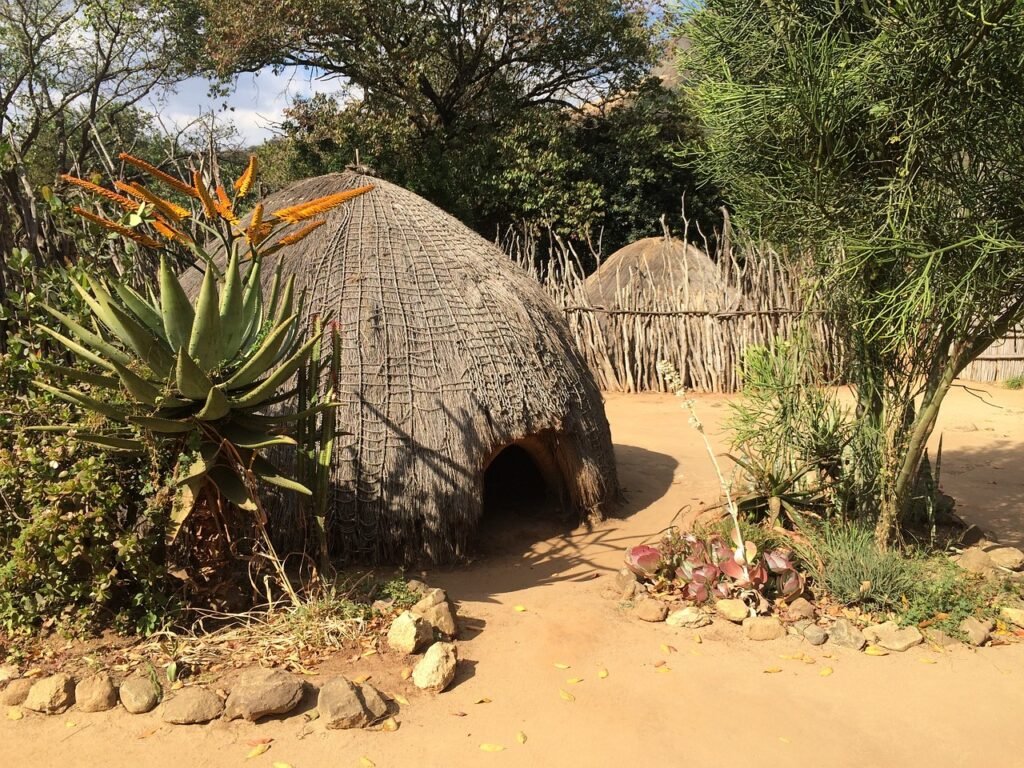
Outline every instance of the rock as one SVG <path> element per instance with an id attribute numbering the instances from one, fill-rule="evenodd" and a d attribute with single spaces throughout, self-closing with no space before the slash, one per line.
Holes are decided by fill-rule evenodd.
<path id="1" fill-rule="evenodd" d="M 627 568 L 621 568 L 615 575 L 615 585 L 617 590 L 621 592 L 631 585 L 636 584 L 637 582 L 637 577 L 632 571 Z"/>
<path id="2" fill-rule="evenodd" d="M 165 722 L 178 725 L 199 724 L 206 723 L 219 717 L 224 709 L 224 704 L 218 695 L 205 688 L 199 687 L 190 687 L 182 689 L 171 699 L 164 702 L 161 711 L 162 718 Z"/>
<path id="3" fill-rule="evenodd" d="M 23 704 L 34 684 L 33 679 L 23 678 L 19 678 L 11 681 L 0 693 L 0 706 L 17 706 Z"/>
<path id="4" fill-rule="evenodd" d="M 428 585 L 419 580 L 413 579 L 406 582 L 406 588 L 411 592 L 417 594 L 425 594 L 429 589 Z"/>
<path id="5" fill-rule="evenodd" d="M 728 620 L 735 623 L 741 623 L 750 616 L 749 610 L 744 602 L 738 599 L 721 599 L 716 602 L 715 607 L 717 613 Z"/>
<path id="6" fill-rule="evenodd" d="M 976 545 L 987 546 L 998 543 L 998 539 L 994 533 L 990 531 L 984 530 L 975 525 L 971 525 L 960 535 L 960 543 L 967 548 Z"/>
<path id="7" fill-rule="evenodd" d="M 119 690 L 119 697 L 122 705 L 130 714 L 144 714 L 154 709 L 160 701 L 163 691 L 149 677 L 135 676 L 122 681 Z"/>
<path id="8" fill-rule="evenodd" d="M 426 592 L 421 600 L 412 607 L 411 611 L 416 614 L 421 615 L 431 607 L 447 602 L 447 596 L 444 590 L 437 587 Z"/>
<path id="9" fill-rule="evenodd" d="M 785 628 L 777 618 L 773 616 L 758 616 L 745 618 L 742 623 L 745 633 L 748 639 L 756 641 L 762 641 L 779 639 L 785 636 L 786 632 Z"/>
<path id="10" fill-rule="evenodd" d="M 388 706 L 376 689 L 368 685 L 357 685 L 343 677 L 337 677 L 330 680 L 321 687 L 318 697 L 317 707 L 320 718 L 328 729 L 346 729 L 367 727 L 388 713 Z"/>
<path id="11" fill-rule="evenodd" d="M 986 553 L 994 566 L 1012 571 L 1019 571 L 1024 569 L 1024 553 L 1019 549 L 1007 546 L 989 549 Z"/>
<path id="12" fill-rule="evenodd" d="M 395 606 L 392 600 L 375 600 L 371 605 L 371 610 L 375 613 L 382 615 L 390 614 Z"/>
<path id="13" fill-rule="evenodd" d="M 446 602 L 442 602 L 427 609 L 421 615 L 424 620 L 435 630 L 446 638 L 451 638 L 457 636 L 457 627 L 453 613 L 450 604 Z"/>
<path id="14" fill-rule="evenodd" d="M 983 620 L 973 617 L 968 617 L 961 621 L 959 628 L 962 633 L 966 636 L 969 643 L 974 646 L 979 647 L 984 645 L 989 639 L 991 633 L 995 627 L 994 621 L 990 620 Z"/>
<path id="15" fill-rule="evenodd" d="M 415 685 L 420 689 L 441 692 L 454 680 L 457 662 L 457 649 L 453 643 L 439 642 L 431 646 L 420 661 L 413 667 L 412 678 Z"/>
<path id="16" fill-rule="evenodd" d="M 694 629 L 703 627 L 711 624 L 711 618 L 701 610 L 695 607 L 687 607 L 680 610 L 675 611 L 667 616 L 666 622 L 669 626 Z"/>
<path id="17" fill-rule="evenodd" d="M 75 700 L 77 708 L 84 712 L 98 712 L 110 710 L 118 704 L 118 692 L 109 674 L 105 672 L 100 672 L 80 681 L 75 688 Z"/>
<path id="18" fill-rule="evenodd" d="M 819 646 L 824 644 L 827 640 L 829 635 L 823 628 L 813 623 L 809 623 L 803 630 L 802 635 L 807 642 L 814 646 Z"/>
<path id="19" fill-rule="evenodd" d="M 986 574 L 991 572 L 994 567 L 994 563 L 988 553 L 978 546 L 974 546 L 963 551 L 957 560 L 957 564 L 966 571 L 977 574 Z"/>
<path id="20" fill-rule="evenodd" d="M 840 618 L 833 625 L 829 631 L 829 639 L 835 644 L 844 647 L 851 648 L 858 651 L 866 645 L 867 641 L 863 633 L 846 618 Z"/>
<path id="21" fill-rule="evenodd" d="M 668 606 L 662 601 L 652 598 L 647 597 L 639 601 L 634 609 L 634 613 L 638 619 L 648 622 L 661 622 L 666 619 L 668 612 Z"/>
<path id="22" fill-rule="evenodd" d="M 405 611 L 394 619 L 388 632 L 387 639 L 389 647 L 399 653 L 412 654 L 417 652 L 428 644 L 432 639 L 432 629 L 430 623 L 424 618 L 409 611 Z"/>
<path id="23" fill-rule="evenodd" d="M 242 674 L 232 688 L 224 708 L 225 719 L 232 720 L 241 718 L 253 722 L 267 716 L 288 713 L 297 706 L 302 698 L 305 686 L 302 680 L 288 672 L 276 669 L 253 669 Z"/>
<path id="24" fill-rule="evenodd" d="M 786 610 L 787 616 L 790 620 L 808 619 L 814 621 L 816 614 L 815 608 L 812 603 L 804 598 L 800 597 L 791 602 Z"/>
<path id="25" fill-rule="evenodd" d="M 18 668 L 12 665 L 0 665 L 0 687 L 3 687 L 7 683 L 19 677 L 19 672 Z"/>
<path id="26" fill-rule="evenodd" d="M 933 646 L 940 649 L 954 647 L 959 645 L 959 641 L 952 637 L 942 630 L 936 629 L 927 629 L 924 634 L 927 641 Z"/>
<path id="27" fill-rule="evenodd" d="M 75 681 L 71 676 L 63 673 L 58 674 L 38 680 L 31 688 L 24 702 L 24 706 L 28 709 L 45 714 L 57 714 L 66 711 L 74 702 Z"/>
<path id="28" fill-rule="evenodd" d="M 863 633 L 869 642 L 890 651 L 903 652 L 910 648 L 923 642 L 923 636 L 917 628 L 912 626 L 900 627 L 895 621 L 887 621 L 881 624 L 865 628 Z"/>
<path id="29" fill-rule="evenodd" d="M 1020 628 L 1024 628 L 1024 608 L 1018 607 L 1011 607 L 1005 606 L 1000 608 L 1000 616 L 1003 620 Z"/>

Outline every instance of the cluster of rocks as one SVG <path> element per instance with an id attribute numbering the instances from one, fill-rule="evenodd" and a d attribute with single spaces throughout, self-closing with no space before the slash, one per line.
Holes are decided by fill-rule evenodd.
<path id="1" fill-rule="evenodd" d="M 957 564 L 968 572 L 986 576 L 1001 575 L 1016 575 L 1024 571 L 1024 552 L 1017 548 L 1008 546 L 1001 546 L 985 539 L 979 543 L 965 549 L 956 559 Z"/>
<path id="2" fill-rule="evenodd" d="M 387 636 L 388 646 L 394 651 L 407 655 L 423 654 L 414 666 L 412 672 L 412 681 L 420 689 L 437 692 L 442 691 L 450 685 L 455 675 L 458 657 L 456 645 L 452 642 L 457 636 L 455 613 L 443 589 L 431 588 L 421 582 L 413 580 L 408 583 L 409 590 L 422 596 L 420 600 L 408 610 L 402 612 L 392 621 Z"/>
<path id="3" fill-rule="evenodd" d="M 802 596 L 789 603 L 781 617 L 756 615 L 744 601 L 739 599 L 720 599 L 709 609 L 691 605 L 674 610 L 665 602 L 647 593 L 645 588 L 628 569 L 623 569 L 615 575 L 615 586 L 606 590 L 606 597 L 632 601 L 634 615 L 639 621 L 662 622 L 674 627 L 695 629 L 712 624 L 712 615 L 741 626 L 749 640 L 762 641 L 778 639 L 790 634 L 798 635 L 812 645 L 819 646 L 827 642 L 858 651 L 871 647 L 885 651 L 902 652 L 926 641 L 940 648 L 955 645 L 960 641 L 937 629 L 921 630 L 913 626 L 902 627 L 892 620 L 862 628 L 846 617 L 820 621 L 814 605 Z M 979 647 L 988 643 L 996 626 L 994 621 L 968 617 L 959 624 L 959 631 L 969 645 Z M 1000 608 L 1000 618 L 1008 624 L 1024 629 L 1024 605 Z M 1008 547 L 1000 547 L 983 554 L 994 557 L 1000 568 L 1007 568 L 1017 561 Z M 1019 565 L 1024 568 L 1024 554 Z"/>

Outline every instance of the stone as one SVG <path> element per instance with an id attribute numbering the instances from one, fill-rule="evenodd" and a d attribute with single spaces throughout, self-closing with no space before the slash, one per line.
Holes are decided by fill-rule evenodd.
<path id="1" fill-rule="evenodd" d="M 786 629 L 776 617 L 772 616 L 747 617 L 742 623 L 747 638 L 754 641 L 763 641 L 779 639 L 786 635 Z"/>
<path id="2" fill-rule="evenodd" d="M 409 611 L 405 611 L 393 620 L 387 635 L 387 643 L 392 650 L 405 654 L 411 654 L 416 653 L 431 642 L 433 638 L 431 625 L 426 619 Z"/>
<path id="3" fill-rule="evenodd" d="M 439 588 L 433 588 L 426 592 L 423 597 L 410 609 L 413 613 L 421 615 L 431 607 L 447 602 L 447 597 L 445 591 Z"/>
<path id="4" fill-rule="evenodd" d="M 446 638 L 454 638 L 457 634 L 457 626 L 452 608 L 448 602 L 443 602 L 426 609 L 421 615 L 424 620 L 436 631 Z"/>
<path id="5" fill-rule="evenodd" d="M 824 644 L 827 640 L 829 636 L 825 629 L 813 623 L 809 623 L 803 630 L 802 635 L 807 642 L 814 646 L 819 646 Z"/>
<path id="6" fill-rule="evenodd" d="M 959 628 L 962 633 L 966 636 L 968 641 L 972 646 L 979 647 L 984 645 L 989 639 L 991 633 L 995 627 L 994 621 L 990 620 L 983 620 L 973 617 L 968 617 L 961 621 Z"/>
<path id="7" fill-rule="evenodd" d="M 990 531 L 984 530 L 975 525 L 971 525 L 960 535 L 960 542 L 963 546 L 968 547 L 977 545 L 984 546 L 989 546 L 998 543 L 998 539 L 994 533 Z"/>
<path id="8" fill-rule="evenodd" d="M 19 678 L 11 681 L 0 693 L 0 706 L 17 706 L 23 704 L 34 684 L 33 679 L 23 678 Z"/>
<path id="9" fill-rule="evenodd" d="M 428 585 L 419 580 L 413 579 L 406 582 L 406 588 L 411 592 L 417 594 L 425 594 L 429 589 Z"/>
<path id="10" fill-rule="evenodd" d="M 1017 548 L 1005 546 L 989 549 L 986 553 L 994 566 L 1012 571 L 1019 571 L 1024 569 L 1024 552 Z"/>
<path id="11" fill-rule="evenodd" d="M 371 605 L 371 611 L 382 616 L 393 612 L 394 604 L 392 600 L 375 600 Z"/>
<path id="12" fill-rule="evenodd" d="M 812 603 L 805 598 L 799 597 L 789 604 L 786 610 L 787 617 L 791 620 L 807 619 L 814 621 L 816 614 L 815 608 Z"/>
<path id="13" fill-rule="evenodd" d="M 988 553 L 979 546 L 975 546 L 964 550 L 957 560 L 957 564 L 966 571 L 977 574 L 988 574 L 993 570 L 994 564 Z"/>
<path id="14" fill-rule="evenodd" d="M 954 647 L 960 644 L 958 640 L 939 629 L 927 629 L 924 634 L 928 643 L 937 648 L 941 649 Z"/>
<path id="15" fill-rule="evenodd" d="M 119 690 L 119 697 L 122 705 L 130 714 L 143 714 L 149 712 L 155 708 L 162 698 L 162 689 L 149 678 L 141 676 L 135 676 L 122 681 Z"/>
<path id="16" fill-rule="evenodd" d="M 317 705 L 319 717 L 328 729 L 346 729 L 366 727 L 379 720 L 387 714 L 389 707 L 376 689 L 368 685 L 357 685 L 343 677 L 336 677 L 328 681 L 320 688 Z"/>
<path id="17" fill-rule="evenodd" d="M 708 615 L 698 608 L 690 606 L 673 612 L 668 615 L 666 619 L 666 624 L 675 627 L 694 629 L 700 628 L 711 624 L 711 619 Z"/>
<path id="18" fill-rule="evenodd" d="M 846 618 L 840 618 L 833 625 L 829 631 L 829 638 L 834 644 L 860 651 L 866 645 L 867 641 L 863 633 Z"/>
<path id="19" fill-rule="evenodd" d="M 0 688 L 12 680 L 17 679 L 20 675 L 18 668 L 12 665 L 0 665 Z"/>
<path id="20" fill-rule="evenodd" d="M 1024 628 L 1024 608 L 1004 606 L 1000 608 L 1000 616 L 1003 620 L 1020 628 Z"/>
<path id="21" fill-rule="evenodd" d="M 615 575 L 615 584 L 616 588 L 620 593 L 628 587 L 637 583 L 637 578 L 635 574 L 627 568 L 621 568 Z"/>
<path id="22" fill-rule="evenodd" d="M 412 676 L 413 683 L 420 689 L 438 692 L 443 691 L 452 681 L 455 675 L 458 655 L 456 647 L 453 643 L 439 642 L 432 645 L 413 669 Z"/>
<path id="23" fill-rule="evenodd" d="M 174 697 L 164 702 L 161 709 L 161 716 L 165 722 L 178 725 L 200 724 L 209 722 L 219 717 L 224 709 L 224 704 L 220 697 L 208 689 L 200 687 L 190 687 L 179 690 Z"/>
<path id="24" fill-rule="evenodd" d="M 286 714 L 294 709 L 301 701 L 305 687 L 304 682 L 293 674 L 277 669 L 254 669 L 244 672 L 233 686 L 224 707 L 225 718 L 229 720 L 242 719 L 254 722 L 266 716 Z"/>
<path id="25" fill-rule="evenodd" d="M 109 674 L 105 672 L 100 672 L 80 681 L 75 688 L 75 701 L 77 709 L 84 712 L 99 712 L 111 710 L 118 704 L 118 692 Z"/>
<path id="26" fill-rule="evenodd" d="M 914 626 L 900 627 L 895 621 L 887 621 L 883 623 L 865 628 L 863 633 L 869 642 L 887 650 L 898 652 L 903 652 L 923 642 L 923 634 Z"/>
<path id="27" fill-rule="evenodd" d="M 45 714 L 58 714 L 67 710 L 74 702 L 75 681 L 69 674 L 59 673 L 39 680 L 33 684 L 23 704 L 28 709 Z"/>
<path id="28" fill-rule="evenodd" d="M 721 599 L 716 602 L 715 607 L 717 613 L 724 618 L 735 623 L 741 623 L 750 616 L 750 611 L 744 602 L 739 599 Z"/>
<path id="29" fill-rule="evenodd" d="M 634 609 L 634 613 L 638 619 L 648 622 L 661 622 L 665 620 L 668 614 L 668 607 L 663 601 L 648 597 L 640 600 Z"/>

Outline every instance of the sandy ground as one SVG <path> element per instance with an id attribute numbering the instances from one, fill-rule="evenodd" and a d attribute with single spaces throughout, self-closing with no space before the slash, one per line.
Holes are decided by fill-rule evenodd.
<path id="1" fill-rule="evenodd" d="M 738 628 L 717 623 L 699 633 L 637 622 L 600 595 L 621 562 L 624 548 L 657 535 L 681 509 L 684 516 L 719 497 L 705 450 L 674 397 L 609 395 L 607 404 L 627 498 L 619 517 L 594 529 L 559 533 L 541 522 L 526 523 L 502 539 L 500 552 L 465 568 L 427 573 L 428 582 L 447 588 L 464 620 L 461 670 L 453 688 L 438 697 L 420 694 L 397 676 L 401 660 L 375 657 L 344 667 L 352 677 L 368 671 L 381 689 L 408 697 L 397 732 L 327 732 L 298 718 L 255 724 L 236 722 L 187 727 L 163 726 L 156 714 L 130 717 L 121 712 L 0 720 L 0 764 L 16 766 L 154 766 L 271 766 L 277 760 L 298 768 L 357 767 L 364 756 L 377 766 L 583 766 L 800 765 L 857 766 L 1024 766 L 1024 645 L 941 653 L 923 647 L 878 659 L 827 645 L 816 650 L 794 638 L 764 643 L 745 642 Z M 1004 542 L 1024 543 L 1024 393 L 980 388 L 953 391 L 940 426 L 943 436 L 942 482 L 968 520 L 996 531 Z M 714 441 L 728 407 L 726 397 L 704 396 L 697 405 Z M 250 739 L 273 737 L 268 753 L 246 760 Z M 483 753 L 481 743 L 504 745 L 503 753 Z M 812 664 L 782 657 L 804 652 L 816 661 Z M 576 700 L 566 702 L 558 691 L 570 691 Z"/>

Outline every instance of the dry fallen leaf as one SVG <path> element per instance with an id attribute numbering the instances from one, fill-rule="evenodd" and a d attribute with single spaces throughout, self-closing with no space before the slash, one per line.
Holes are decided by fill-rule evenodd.
<path id="1" fill-rule="evenodd" d="M 661 666 L 656 670 L 660 673 L 667 673 L 671 672 L 671 668 L 667 666 Z"/>
<path id="2" fill-rule="evenodd" d="M 833 673 L 833 669 L 830 667 L 822 667 L 819 671 L 819 676 L 825 677 L 829 676 Z"/>
<path id="3" fill-rule="evenodd" d="M 658 660 L 652 665 L 656 668 L 659 668 L 665 665 L 667 663 L 663 660 Z"/>
<path id="4" fill-rule="evenodd" d="M 6 715 L 8 720 L 20 720 L 24 718 L 24 714 L 21 708 L 16 706 L 8 707 Z"/>
<path id="5" fill-rule="evenodd" d="M 372 649 L 365 651 L 362 655 L 363 658 L 378 654 L 376 649 Z"/>
<path id="6" fill-rule="evenodd" d="M 935 659 L 925 657 L 918 660 L 922 663 L 929 664 L 935 664 L 937 663 Z"/>
<path id="7" fill-rule="evenodd" d="M 66 721 L 65 723 L 65 727 L 70 729 L 76 727 L 77 723 L 74 721 Z"/>
<path id="8" fill-rule="evenodd" d="M 398 723 L 394 717 L 390 717 L 383 721 L 381 727 L 383 731 L 389 732 L 393 732 L 397 731 L 399 727 Z"/>
<path id="9" fill-rule="evenodd" d="M 521 744 L 527 744 L 527 735 L 522 731 L 517 732 L 517 741 Z"/>
<path id="10" fill-rule="evenodd" d="M 484 743 L 480 745 L 481 751 L 490 752 L 500 752 L 504 750 L 504 746 L 496 744 L 488 743 Z"/>
<path id="11" fill-rule="evenodd" d="M 360 768 L 375 768 L 375 763 L 367 757 L 363 756 L 360 759 Z"/>
<path id="12" fill-rule="evenodd" d="M 400 675 L 401 679 L 407 680 L 411 677 L 412 673 L 412 669 L 407 667 L 401 670 Z"/>
<path id="13" fill-rule="evenodd" d="M 409 702 L 407 698 L 400 694 L 395 694 L 392 698 L 397 704 L 404 706 L 410 706 Z"/>
<path id="14" fill-rule="evenodd" d="M 559 694 L 562 699 L 568 702 L 572 702 L 575 701 L 575 697 L 570 693 L 563 689 L 559 689 Z"/>
<path id="15" fill-rule="evenodd" d="M 583 680 L 583 678 L 575 677 L 571 678 L 567 678 L 566 682 L 573 685 L 581 683 Z"/>
<path id="16" fill-rule="evenodd" d="M 272 742 L 274 738 L 268 737 L 262 738 L 257 738 L 245 741 L 248 746 L 258 746 L 264 744 L 268 744 Z"/>
<path id="17" fill-rule="evenodd" d="M 880 647 L 875 645 L 869 645 L 864 651 L 865 655 L 874 656 L 887 656 L 889 652 Z"/>
<path id="18" fill-rule="evenodd" d="M 246 755 L 247 759 L 256 757 L 261 755 L 267 752 L 270 748 L 270 743 L 265 743 L 256 746 L 251 749 Z"/>
<path id="19" fill-rule="evenodd" d="M 601 668 L 598 672 L 598 677 L 601 679 L 605 679 L 607 678 L 609 674 L 607 669 L 603 668 Z"/>
<path id="20" fill-rule="evenodd" d="M 451 713 L 453 716 L 460 717 L 466 717 L 467 715 L 468 714 L 462 711 L 456 711 Z"/>
<path id="21" fill-rule="evenodd" d="M 567 670 L 571 668 L 571 665 L 564 663 L 555 663 L 554 666 L 556 669 L 563 670 Z"/>
<path id="22" fill-rule="evenodd" d="M 293 766 L 286 762 L 276 761 L 272 764 L 272 768 L 293 768 Z"/>
<path id="23" fill-rule="evenodd" d="M 492 700 L 488 697 L 482 697 L 473 702 L 475 703 L 473 704 L 487 704 L 492 703 Z"/>
<path id="24" fill-rule="evenodd" d="M 695 634 L 693 639 L 695 643 L 700 644 L 702 643 L 702 639 L 700 635 L 699 634 Z"/>
<path id="25" fill-rule="evenodd" d="M 522 605 L 517 605 L 515 606 L 514 607 L 514 611 L 519 612 L 526 612 L 526 607 Z"/>
<path id="26" fill-rule="evenodd" d="M 770 674 L 778 673 L 782 672 L 782 669 L 777 667 L 771 667 L 773 668 L 768 668 L 762 671 L 765 672 L 763 673 Z"/>
<path id="27" fill-rule="evenodd" d="M 356 677 L 352 679 L 352 683 L 361 684 L 366 682 L 372 678 L 372 674 L 363 674 Z"/>

